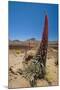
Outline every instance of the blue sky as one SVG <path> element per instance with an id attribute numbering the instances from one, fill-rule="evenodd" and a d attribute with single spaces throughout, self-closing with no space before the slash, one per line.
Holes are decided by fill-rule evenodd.
<path id="1" fill-rule="evenodd" d="M 8 11 L 8 18 L 9 26 L 8 24 L 9 34 L 9 39 L 12 40 L 26 40 L 32 38 L 36 38 L 37 40 L 41 40 L 42 35 L 44 28 L 44 22 L 45 16 L 47 13 L 48 19 L 48 37 L 49 41 L 54 41 L 58 40 L 58 5 L 56 4 L 47 4 L 33 3 L 29 3 L 19 2 L 9 1 L 8 8 L 9 6 Z"/>

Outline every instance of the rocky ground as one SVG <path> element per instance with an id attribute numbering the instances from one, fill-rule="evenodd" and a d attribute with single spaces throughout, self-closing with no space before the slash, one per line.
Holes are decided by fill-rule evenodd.
<path id="1" fill-rule="evenodd" d="M 8 76 L 9 74 L 9 81 L 8 79 L 9 84 L 9 88 L 16 88 L 27 87 L 31 87 L 29 81 L 24 78 L 18 73 L 17 74 L 17 70 L 20 68 L 23 69 L 24 67 L 22 62 L 24 61 L 24 57 L 25 53 L 23 51 L 19 50 L 9 50 L 9 71 Z M 54 86 L 57 85 L 58 85 L 58 65 L 56 65 L 56 61 L 58 60 L 58 53 L 57 49 L 53 48 L 48 48 L 47 58 L 46 67 L 46 74 L 44 79 L 37 79 L 36 83 L 37 81 L 37 87 L 44 86 L 53 86 L 54 84 Z M 36 51 L 34 50 L 30 50 L 26 53 L 31 54 L 33 54 L 34 55 Z"/>

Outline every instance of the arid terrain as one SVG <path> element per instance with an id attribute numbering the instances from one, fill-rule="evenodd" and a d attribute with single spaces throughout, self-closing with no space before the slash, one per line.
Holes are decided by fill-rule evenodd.
<path id="1" fill-rule="evenodd" d="M 38 45 L 38 43 L 37 46 L 35 44 L 35 48 L 33 44 L 33 48 L 28 49 L 24 47 L 20 48 L 18 46 L 18 48 L 14 46 L 12 47 L 9 46 L 9 70 L 8 68 L 9 71 L 8 76 L 9 74 L 9 79 L 8 80 L 9 84 L 9 88 L 16 88 L 27 87 L 31 87 L 29 82 L 26 78 L 22 77 L 23 76 L 18 73 L 17 74 L 17 70 L 21 68 L 22 70 L 24 67 L 23 63 L 25 59 L 26 54 L 28 56 L 29 55 L 33 55 L 34 56 L 37 50 Z M 53 86 L 58 85 L 58 48 L 57 43 L 56 45 L 53 41 L 53 43 L 48 45 L 47 57 L 46 62 L 46 74 L 44 79 L 37 79 L 37 87 L 44 86 Z"/>

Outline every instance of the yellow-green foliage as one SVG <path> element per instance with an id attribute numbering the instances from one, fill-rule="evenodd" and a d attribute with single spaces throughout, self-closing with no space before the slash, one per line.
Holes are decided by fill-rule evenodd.
<path id="1" fill-rule="evenodd" d="M 20 51 L 18 50 L 17 49 L 16 54 L 20 54 Z"/>

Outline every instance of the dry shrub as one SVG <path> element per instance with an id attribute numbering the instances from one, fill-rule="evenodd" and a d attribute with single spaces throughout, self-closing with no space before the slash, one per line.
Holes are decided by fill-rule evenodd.
<path id="1" fill-rule="evenodd" d="M 16 54 L 20 54 L 20 51 L 18 50 L 17 49 Z"/>

